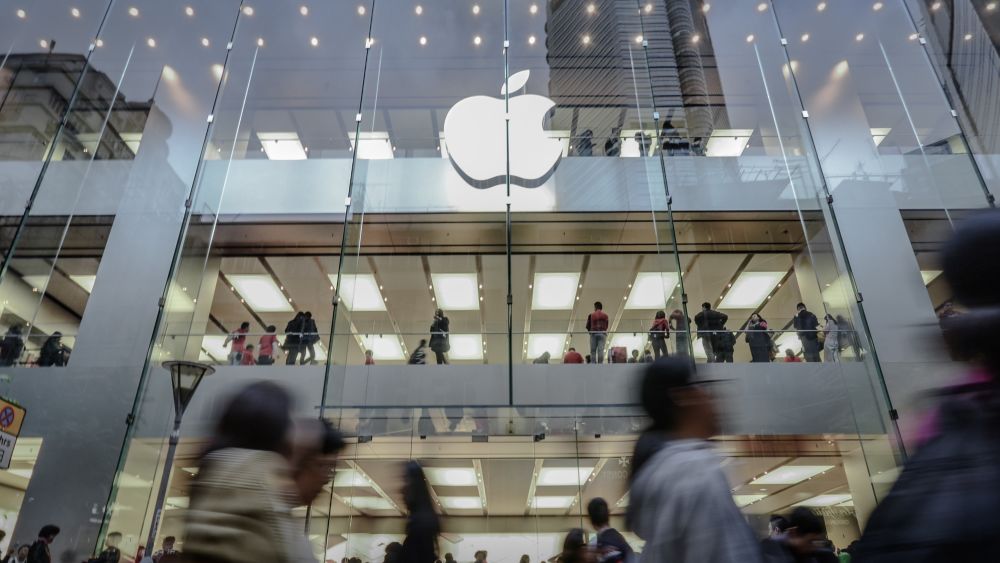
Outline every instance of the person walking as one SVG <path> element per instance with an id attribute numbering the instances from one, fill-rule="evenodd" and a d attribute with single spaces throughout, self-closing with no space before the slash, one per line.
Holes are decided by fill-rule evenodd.
<path id="1" fill-rule="evenodd" d="M 736 335 L 724 326 L 721 332 L 716 333 L 716 363 L 734 363 L 734 356 L 736 340 Z"/>
<path id="2" fill-rule="evenodd" d="M 828 313 L 824 318 L 825 322 L 823 330 L 824 340 L 823 339 L 824 359 L 825 362 L 838 362 L 840 358 L 840 332 L 839 327 L 834 316 Z"/>
<path id="3" fill-rule="evenodd" d="M 669 316 L 670 325 L 670 329 L 673 333 L 675 338 L 675 353 L 680 356 L 689 356 L 689 333 L 690 319 L 679 309 L 674 309 Z"/>
<path id="4" fill-rule="evenodd" d="M 806 362 L 820 362 L 820 346 L 818 333 L 819 323 L 816 315 L 809 311 L 804 304 L 800 302 L 796 306 L 797 313 L 793 320 L 793 324 L 799 339 L 802 344 L 802 350 L 804 358 Z"/>
<path id="5" fill-rule="evenodd" d="M 636 442 L 626 522 L 645 543 L 641 560 L 676 563 L 761 563 L 761 554 L 757 539 L 733 500 L 729 482 L 722 468 L 722 461 L 709 439 L 720 431 L 717 405 L 709 388 L 710 383 L 695 380 L 690 361 L 679 358 L 667 358 L 646 366 L 640 383 L 639 400 L 652 422 Z"/>
<path id="6" fill-rule="evenodd" d="M 657 311 L 655 315 L 653 323 L 649 331 L 649 341 L 652 348 L 655 359 L 668 356 L 667 343 L 670 328 L 664 311 Z"/>
<path id="7" fill-rule="evenodd" d="M 785 519 L 785 527 L 781 532 L 764 539 L 761 544 L 764 561 L 768 563 L 836 563 L 838 559 L 831 551 L 823 548 L 822 544 L 826 537 L 826 528 L 822 519 L 806 507 L 795 507 Z"/>
<path id="8" fill-rule="evenodd" d="M 297 312 L 293 318 L 287 323 L 284 331 L 286 336 L 284 342 L 284 349 L 286 353 L 286 365 L 295 365 L 299 355 L 302 351 L 301 343 L 305 329 L 305 314 L 302 312 Z"/>
<path id="9" fill-rule="evenodd" d="M 152 558 L 153 563 L 159 563 L 164 556 L 170 556 L 178 553 L 175 548 L 176 537 L 171 535 L 172 536 L 167 536 L 162 540 L 161 549 L 153 553 Z"/>
<path id="10" fill-rule="evenodd" d="M 320 339 L 317 326 L 311 312 L 308 311 L 304 313 L 303 322 L 303 331 L 300 344 L 300 349 L 302 352 L 302 356 L 300 360 L 300 365 L 315 364 L 315 345 Z M 308 351 L 308 359 L 305 357 Z"/>
<path id="11" fill-rule="evenodd" d="M 770 351 L 773 345 L 768 329 L 767 322 L 757 313 L 753 313 L 750 318 L 746 328 L 746 341 L 750 349 L 751 355 L 751 362 L 756 363 L 766 363 L 770 362 Z"/>
<path id="12" fill-rule="evenodd" d="M 293 463 L 294 448 L 291 397 L 281 386 L 264 381 L 249 385 L 234 396 L 224 408 L 207 448 L 200 458 L 198 472 L 190 484 L 189 507 L 185 512 L 184 560 L 193 563 L 244 563 L 248 561 L 265 561 L 271 563 L 312 563 L 313 557 L 300 520 L 291 511 L 300 504 L 300 493 L 294 480 Z"/>
<path id="13" fill-rule="evenodd" d="M 430 328 L 430 349 L 435 353 L 436 364 L 448 364 L 446 354 L 450 349 L 449 331 L 450 325 L 448 318 L 440 308 L 435 311 L 434 319 Z"/>
<path id="14" fill-rule="evenodd" d="M 610 510 L 606 500 L 600 497 L 596 497 L 587 504 L 587 512 L 590 522 L 596 533 L 594 544 L 598 552 L 598 561 L 623 561 L 627 562 L 633 560 L 633 550 L 621 533 L 610 525 Z"/>
<path id="15" fill-rule="evenodd" d="M 417 462 L 412 460 L 406 463 L 404 474 L 403 500 L 408 514 L 405 531 L 406 535 L 402 545 L 400 563 L 433 563 L 437 560 L 438 540 L 440 533 L 440 524 L 424 471 Z"/>
<path id="16" fill-rule="evenodd" d="M 24 342 L 20 325 L 14 323 L 8 329 L 0 343 L 0 366 L 8 367 L 16 365 L 24 349 Z"/>
<path id="17" fill-rule="evenodd" d="M 123 538 L 122 533 L 115 531 L 108 534 L 105 541 L 105 547 L 97 557 L 89 560 L 89 563 L 119 563 L 121 557 L 121 553 L 119 546 Z"/>
<path id="18" fill-rule="evenodd" d="M 50 524 L 42 527 L 35 542 L 29 548 L 27 563 L 51 563 L 51 557 L 50 546 L 60 532 L 60 527 Z"/>
<path id="19" fill-rule="evenodd" d="M 68 354 L 68 348 L 61 343 L 62 333 L 59 331 L 55 331 L 46 339 L 40 351 L 38 361 L 38 366 L 43 367 L 48 367 L 52 366 L 61 367 L 66 365 L 66 361 Z"/>
<path id="20" fill-rule="evenodd" d="M 413 365 L 426 365 L 426 353 L 427 339 L 421 339 L 418 344 L 418 346 L 411 355 L 408 361 L 408 364 Z"/>
<path id="21" fill-rule="evenodd" d="M 230 345 L 230 352 L 228 358 L 229 365 L 240 365 L 242 361 L 244 352 L 246 347 L 246 340 L 250 327 L 250 322 L 242 322 L 239 328 L 229 333 L 224 342 L 223 346 Z"/>
<path id="22" fill-rule="evenodd" d="M 713 310 L 710 303 L 704 302 L 702 305 L 702 310 L 696 315 L 694 320 L 698 331 L 707 360 L 710 363 L 717 361 L 714 349 L 718 341 L 719 334 L 722 330 L 728 320 L 728 315 L 717 310 Z"/>
<path id="23" fill-rule="evenodd" d="M 570 347 L 565 355 L 563 359 L 563 364 L 580 364 L 584 363 L 584 358 L 578 353 L 574 347 Z"/>
<path id="24" fill-rule="evenodd" d="M 276 329 L 276 325 L 268 325 L 266 329 L 266 334 L 259 339 L 257 365 L 270 365 L 274 364 L 278 346 L 277 342 Z"/>
<path id="25" fill-rule="evenodd" d="M 603 310 L 603 305 L 600 301 L 594 302 L 594 311 L 588 315 L 585 327 L 589 334 L 590 338 L 590 348 L 591 356 L 595 363 L 603 363 L 605 358 L 605 350 L 607 339 L 607 332 L 609 325 L 609 319 L 607 314 Z"/>

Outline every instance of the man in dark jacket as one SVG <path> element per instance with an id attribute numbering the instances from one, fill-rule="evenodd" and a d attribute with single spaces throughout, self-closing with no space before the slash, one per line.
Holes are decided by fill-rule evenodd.
<path id="1" fill-rule="evenodd" d="M 43 526 L 39 533 L 38 539 L 30 546 L 27 563 L 51 563 L 51 556 L 49 546 L 54 540 L 60 531 L 59 527 L 51 524 Z"/>
<path id="2" fill-rule="evenodd" d="M 286 365 L 295 365 L 299 354 L 302 350 L 302 341 L 305 330 L 305 314 L 300 311 L 286 324 L 285 331 L 285 338 L 283 348 L 286 353 Z"/>
<path id="3" fill-rule="evenodd" d="M 787 526 L 782 533 L 774 535 L 762 541 L 762 549 L 765 563 L 836 563 L 837 558 L 832 551 L 820 547 L 820 542 L 825 538 L 826 532 L 825 525 L 822 519 L 806 507 L 796 507 L 787 517 Z"/>
<path id="4" fill-rule="evenodd" d="M 605 499 L 598 497 L 591 500 L 587 506 L 588 517 L 596 533 L 596 545 L 599 561 L 627 561 L 632 559 L 633 550 L 621 533 L 610 525 L 610 513 L 608 505 Z"/>
<path id="5" fill-rule="evenodd" d="M 715 350 L 716 354 L 716 362 L 721 363 L 734 363 L 734 353 L 736 341 L 736 335 L 723 326 L 723 331 L 717 334 L 717 345 Z"/>
<path id="6" fill-rule="evenodd" d="M 710 303 L 704 302 L 702 305 L 702 311 L 697 314 L 694 320 L 707 358 L 707 362 L 711 363 L 717 361 L 716 358 L 715 348 L 719 341 L 719 336 L 725 325 L 728 320 L 728 315 L 716 310 L 713 310 Z"/>
<path id="7" fill-rule="evenodd" d="M 445 354 L 450 350 L 450 344 L 449 337 L 450 323 L 448 318 L 444 313 L 442 309 L 437 309 L 430 330 L 430 342 L 429 346 L 434 353 L 437 364 L 449 364 Z"/>
<path id="8" fill-rule="evenodd" d="M 301 337 L 300 348 L 302 354 L 300 362 L 302 365 L 315 363 L 315 345 L 320 339 L 316 322 L 313 318 L 312 313 L 307 311 L 304 315 L 303 324 L 303 332 Z M 308 360 L 305 354 L 308 352 Z"/>
<path id="9" fill-rule="evenodd" d="M 793 321 L 794 328 L 798 331 L 798 337 L 802 345 L 804 358 L 808 362 L 820 362 L 820 344 L 818 338 L 818 331 L 819 323 L 816 315 L 807 310 L 806 306 L 801 302 L 796 305 L 797 313 Z"/>

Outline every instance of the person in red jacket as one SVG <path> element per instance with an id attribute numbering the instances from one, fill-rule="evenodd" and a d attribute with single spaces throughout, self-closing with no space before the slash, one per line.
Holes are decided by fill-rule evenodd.
<path id="1" fill-rule="evenodd" d="M 595 310 L 587 316 L 586 329 L 590 335 L 590 347 L 591 355 L 595 363 L 604 363 L 605 350 L 609 320 L 607 314 L 603 312 L 603 304 L 599 301 L 594 303 Z"/>
<path id="2" fill-rule="evenodd" d="M 564 364 L 580 364 L 584 363 L 584 358 L 574 349 L 576 348 L 571 347 L 564 356 L 563 361 Z"/>
<path id="3" fill-rule="evenodd" d="M 649 331 L 649 339 L 654 355 L 654 359 L 659 359 L 668 355 L 666 341 L 669 337 L 669 325 L 664 311 L 657 311 L 653 324 Z"/>

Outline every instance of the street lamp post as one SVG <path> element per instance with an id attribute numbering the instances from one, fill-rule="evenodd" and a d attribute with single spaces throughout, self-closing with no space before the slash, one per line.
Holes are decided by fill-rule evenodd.
<path id="1" fill-rule="evenodd" d="M 153 553 L 155 539 L 162 516 L 163 507 L 168 490 L 170 474 L 179 440 L 182 417 L 196 390 L 204 377 L 214 373 L 214 368 L 206 364 L 188 361 L 166 361 L 161 366 L 170 371 L 175 415 L 173 428 L 169 438 L 169 444 L 151 524 L 145 548 L 147 556 Z"/>

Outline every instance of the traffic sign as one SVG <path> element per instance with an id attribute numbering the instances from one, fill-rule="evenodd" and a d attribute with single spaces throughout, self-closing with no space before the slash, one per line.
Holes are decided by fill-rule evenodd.
<path id="1" fill-rule="evenodd" d="M 0 399 L 0 469 L 5 469 L 9 468 L 18 436 L 22 427 L 26 411 L 23 407 L 3 399 Z"/>

